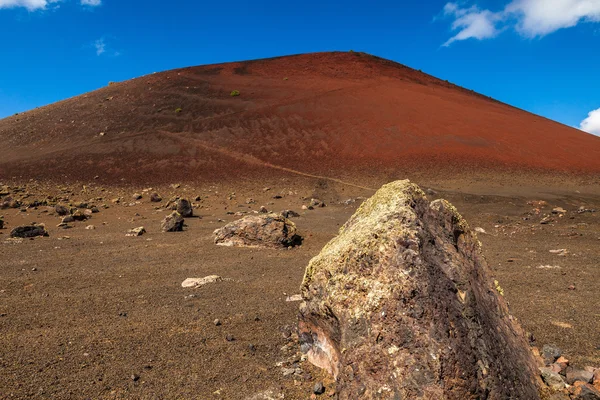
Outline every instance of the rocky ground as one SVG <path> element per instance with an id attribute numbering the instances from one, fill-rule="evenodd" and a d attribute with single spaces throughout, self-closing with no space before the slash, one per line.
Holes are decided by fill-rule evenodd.
<path id="1" fill-rule="evenodd" d="M 300 178 L 268 182 L 261 186 L 243 185 L 135 187 L 101 187 L 93 184 L 60 187 L 38 183 L 0 185 L 0 213 L 4 226 L 0 233 L 0 398 L 97 398 L 298 399 L 335 396 L 330 379 L 307 362 L 298 351 L 296 329 L 299 287 L 307 264 L 372 191 Z M 485 255 L 512 311 L 542 354 L 557 346 L 568 364 L 554 356 L 547 363 L 571 387 L 564 395 L 576 394 L 572 373 L 600 366 L 600 279 L 600 194 L 597 188 L 495 188 L 450 184 L 433 186 L 428 197 L 449 199 L 478 233 Z M 213 231 L 246 215 L 293 210 L 300 216 L 290 216 L 303 240 L 300 246 L 266 249 L 215 246 Z M 194 216 L 184 218 L 183 232 L 163 232 L 161 222 L 177 208 L 177 198 L 190 199 Z M 48 235 L 31 238 L 10 238 L 15 227 L 41 223 Z M 181 285 L 187 278 L 201 278 L 215 276 L 202 284 Z"/>

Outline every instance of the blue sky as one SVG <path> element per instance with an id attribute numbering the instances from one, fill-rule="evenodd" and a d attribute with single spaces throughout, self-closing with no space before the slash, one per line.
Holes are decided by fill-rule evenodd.
<path id="1" fill-rule="evenodd" d="M 394 60 L 513 105 L 572 126 L 580 127 L 600 135 L 600 0 L 508 0 L 459 2 L 435 1 L 347 1 L 306 0 L 299 2 L 230 0 L 226 2 L 131 0 L 0 0 L 0 118 L 105 86 L 110 81 L 118 81 L 177 67 L 318 51 L 349 50 L 363 51 Z"/>

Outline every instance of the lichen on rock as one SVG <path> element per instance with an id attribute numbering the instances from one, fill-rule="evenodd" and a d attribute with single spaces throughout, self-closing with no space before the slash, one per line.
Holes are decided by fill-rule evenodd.
<path id="1" fill-rule="evenodd" d="M 489 269 L 481 252 L 481 245 L 465 220 L 451 204 L 444 200 L 429 201 L 418 186 L 406 180 L 387 184 L 361 206 L 307 267 L 301 289 L 304 300 L 300 307 L 299 330 L 301 348 L 313 364 L 325 369 L 336 378 L 340 399 L 392 399 L 399 398 L 472 399 L 539 398 L 536 366 L 521 329 L 509 315 L 505 302 L 495 289 Z"/>

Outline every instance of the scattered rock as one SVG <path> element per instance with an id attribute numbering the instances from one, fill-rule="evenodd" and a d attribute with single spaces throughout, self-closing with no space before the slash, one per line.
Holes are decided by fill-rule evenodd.
<path id="1" fill-rule="evenodd" d="M 193 209 L 191 203 L 186 199 L 179 199 L 177 202 L 177 206 L 176 210 L 181 216 L 185 218 L 194 216 L 193 215 Z"/>
<path id="2" fill-rule="evenodd" d="M 93 225 L 88 225 L 84 228 L 87 230 L 94 230 L 97 228 Z"/>
<path id="3" fill-rule="evenodd" d="M 135 228 L 128 230 L 128 231 L 125 236 L 134 237 L 141 236 L 147 232 L 143 226 Z"/>
<path id="4" fill-rule="evenodd" d="M 164 232 L 170 232 L 183 231 L 184 219 L 178 212 L 175 211 L 170 214 L 166 216 L 163 220 L 161 224 L 161 230 Z"/>
<path id="5" fill-rule="evenodd" d="M 476 227 L 475 230 L 475 231 L 479 233 L 485 234 L 488 232 L 484 231 L 486 230 L 480 227 Z"/>
<path id="6" fill-rule="evenodd" d="M 340 231 L 308 265 L 301 288 L 304 301 L 300 306 L 298 331 L 301 349 L 311 363 L 328 371 L 337 381 L 336 395 L 342 398 L 420 398 L 442 399 L 449 398 L 539 399 L 538 371 L 523 330 L 509 314 L 505 301 L 498 293 L 477 239 L 458 211 L 445 200 L 428 201 L 420 188 L 408 181 L 397 181 L 384 186 L 372 197 L 363 203 Z M 386 396 L 381 395 L 381 387 L 386 387 Z"/>
<path id="7" fill-rule="evenodd" d="M 32 225 L 27 225 L 15 227 L 10 233 L 10 238 L 30 238 L 39 236 L 43 236 L 47 237 L 49 235 L 43 224 L 34 224 Z"/>
<path id="8" fill-rule="evenodd" d="M 4 221 L 1 217 L 0 220 L 0 229 L 4 229 Z"/>
<path id="9" fill-rule="evenodd" d="M 561 356 L 562 352 L 556 345 L 551 344 L 547 344 L 542 347 L 542 356 L 547 365 L 549 365 L 553 363 Z"/>
<path id="10" fill-rule="evenodd" d="M 286 218 L 299 217 L 300 217 L 300 214 L 292 210 L 283 210 L 280 214 Z"/>
<path id="11" fill-rule="evenodd" d="M 556 249 L 554 250 L 549 250 L 550 253 L 555 254 L 559 256 L 566 256 L 568 254 L 568 250 L 566 249 Z"/>
<path id="12" fill-rule="evenodd" d="M 293 302 L 302 301 L 302 295 L 300 294 L 295 294 L 297 295 L 287 296 L 286 298 L 286 302 Z"/>
<path id="13" fill-rule="evenodd" d="M 235 341 L 235 337 L 231 334 L 227 334 L 229 335 L 226 335 L 226 340 L 229 342 Z"/>
<path id="14" fill-rule="evenodd" d="M 267 213 L 269 212 L 267 208 L 265 206 L 261 206 L 259 210 L 260 213 Z"/>
<path id="15" fill-rule="evenodd" d="M 319 395 L 324 393 L 325 391 L 325 387 L 322 382 L 318 382 L 314 385 L 313 389 L 313 393 Z"/>
<path id="16" fill-rule="evenodd" d="M 94 206 L 93 205 L 90 209 L 92 213 L 99 213 L 99 211 L 98 207 Z"/>
<path id="17" fill-rule="evenodd" d="M 575 388 L 573 392 L 574 398 L 576 400 L 600 400 L 600 390 L 589 384 L 585 384 Z"/>
<path id="18" fill-rule="evenodd" d="M 55 207 L 55 211 L 57 215 L 61 216 L 65 216 L 70 214 L 70 211 L 66 206 L 57 204 Z"/>
<path id="19" fill-rule="evenodd" d="M 554 219 L 549 216 L 547 216 L 541 219 L 540 224 L 544 224 L 542 225 L 548 224 L 554 222 Z"/>
<path id="20" fill-rule="evenodd" d="M 300 244 L 302 239 L 297 233 L 296 227 L 294 223 L 281 215 L 270 213 L 272 214 L 254 215 L 250 215 L 236 221 L 230 223 L 221 228 L 214 231 L 216 244 L 226 246 L 277 248 L 293 246 Z"/>
<path id="21" fill-rule="evenodd" d="M 552 213 L 555 214 L 563 214 L 567 213 L 567 209 L 566 211 L 565 209 L 560 207 L 555 207 L 557 208 L 553 208 Z"/>
<path id="22" fill-rule="evenodd" d="M 138 193 L 135 193 L 132 197 L 133 200 L 138 200 L 142 199 L 143 195 L 142 197 L 142 194 Z"/>
<path id="23" fill-rule="evenodd" d="M 205 285 L 209 283 L 213 283 L 222 281 L 223 280 L 220 276 L 214 275 L 210 275 L 203 278 L 188 278 L 183 281 L 181 285 L 183 287 L 197 287 Z"/>
<path id="24" fill-rule="evenodd" d="M 61 219 L 61 224 L 65 224 L 70 223 L 75 221 L 75 219 L 72 215 L 68 215 Z"/>
<path id="25" fill-rule="evenodd" d="M 581 381 L 587 383 L 592 383 L 594 375 L 593 373 L 588 371 L 572 369 L 566 372 L 566 380 L 568 384 L 573 385 L 577 381 Z"/>
<path id="26" fill-rule="evenodd" d="M 220 326 L 222 324 L 220 320 L 219 319 L 215 319 L 213 323 L 214 323 L 215 326 Z"/>
<path id="27" fill-rule="evenodd" d="M 162 201 L 162 197 L 157 193 L 152 193 L 150 196 L 150 201 L 153 202 L 160 202 Z"/>
<path id="28" fill-rule="evenodd" d="M 140 378 L 140 376 L 136 374 L 132 374 L 131 376 L 131 380 L 135 382 L 137 382 Z"/>
<path id="29" fill-rule="evenodd" d="M 309 206 L 316 207 L 325 207 L 326 205 L 324 202 L 318 199 L 314 198 L 312 198 L 310 202 Z"/>
<path id="30" fill-rule="evenodd" d="M 70 216 L 76 221 L 84 221 L 88 219 L 88 215 L 87 215 L 83 212 L 81 210 L 77 210 Z"/>

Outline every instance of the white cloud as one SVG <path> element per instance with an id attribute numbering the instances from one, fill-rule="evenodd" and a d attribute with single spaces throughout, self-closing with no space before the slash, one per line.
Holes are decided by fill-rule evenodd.
<path id="1" fill-rule="evenodd" d="M 95 46 L 97 56 L 99 56 L 105 53 L 106 51 L 106 46 L 105 42 L 103 38 L 99 39 L 94 42 L 94 48 Z"/>
<path id="2" fill-rule="evenodd" d="M 462 7 L 455 3 L 447 3 L 443 11 L 444 15 L 453 17 L 452 30 L 461 30 L 444 44 L 446 46 L 455 41 L 473 38 L 480 40 L 495 37 L 503 25 L 515 29 L 520 35 L 531 38 L 544 36 L 561 29 L 575 26 L 581 22 L 600 22 L 600 0 L 513 0 L 502 9 L 498 11 L 482 10 L 476 6 L 468 7 Z"/>
<path id="3" fill-rule="evenodd" d="M 498 31 L 495 25 L 497 20 L 499 19 L 499 15 L 486 10 L 480 10 L 476 5 L 469 8 L 461 8 L 455 3 L 447 3 L 444 8 L 444 15 L 456 18 L 452 24 L 452 30 L 458 30 L 458 33 L 442 45 L 447 46 L 455 41 L 464 40 L 471 38 L 479 39 L 480 40 L 493 37 L 497 35 Z"/>
<path id="4" fill-rule="evenodd" d="M 560 29 L 572 27 L 583 21 L 600 22 L 600 0 L 515 0 L 506 7 L 506 13 L 514 13 L 518 14 L 518 22 L 516 28 L 523 35 L 531 37 L 542 36 L 546 35 Z"/>
<path id="5" fill-rule="evenodd" d="M 56 2 L 56 0 L 0 0 L 0 9 L 5 8 L 12 8 L 23 7 L 30 11 L 36 11 L 34 10 L 44 9 L 51 3 Z"/>
<path id="6" fill-rule="evenodd" d="M 45 10 L 49 5 L 53 3 L 57 3 L 64 0 L 0 0 L 0 9 L 7 8 L 18 8 L 20 7 L 25 8 L 29 11 Z M 102 0 L 78 0 L 82 6 L 94 7 L 102 5 Z"/>
<path id="7" fill-rule="evenodd" d="M 582 121 L 580 125 L 580 129 L 587 132 L 595 135 L 600 136 L 600 108 L 589 113 L 587 118 Z"/>

